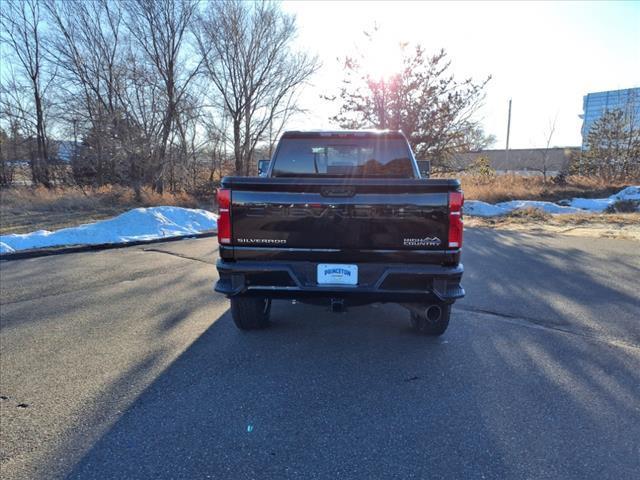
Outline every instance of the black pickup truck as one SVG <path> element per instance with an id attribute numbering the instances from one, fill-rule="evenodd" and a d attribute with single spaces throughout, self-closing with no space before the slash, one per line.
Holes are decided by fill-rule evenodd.
<path id="1" fill-rule="evenodd" d="M 239 329 L 261 329 L 269 324 L 271 299 L 285 299 L 330 306 L 333 311 L 342 311 L 346 306 L 382 302 L 398 303 L 408 308 L 413 329 L 423 334 L 440 335 L 447 329 L 452 302 L 464 296 L 461 280 L 463 269 L 460 259 L 463 232 L 462 213 L 463 196 L 459 181 L 422 179 L 408 142 L 402 133 L 389 131 L 294 132 L 283 133 L 265 177 L 225 177 L 218 193 L 219 216 L 218 223 L 219 259 L 216 266 L 220 275 L 214 290 L 230 297 L 232 318 Z"/>

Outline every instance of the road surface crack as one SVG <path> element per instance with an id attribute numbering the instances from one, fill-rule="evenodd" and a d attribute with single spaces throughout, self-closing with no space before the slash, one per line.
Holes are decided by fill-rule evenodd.
<path id="1" fill-rule="evenodd" d="M 616 346 L 636 349 L 640 349 L 640 344 L 596 333 L 579 332 L 551 324 L 542 320 L 530 317 L 524 317 L 465 305 L 461 305 L 455 308 L 460 310 L 483 314 L 492 316 L 514 325 L 553 331 L 562 334 L 576 336 Z"/>
<path id="2" fill-rule="evenodd" d="M 210 265 L 215 265 L 215 262 L 211 262 L 198 258 L 176 253 L 163 250 L 155 248 L 144 248 L 143 251 L 146 252 L 161 253 L 169 255 L 188 260 L 196 261 Z"/>

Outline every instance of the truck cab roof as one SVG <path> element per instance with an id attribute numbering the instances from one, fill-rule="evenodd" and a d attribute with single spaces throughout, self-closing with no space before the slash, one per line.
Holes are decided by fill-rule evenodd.
<path id="1" fill-rule="evenodd" d="M 399 138 L 407 139 L 401 131 L 393 130 L 369 129 L 360 129 L 358 130 L 301 130 L 287 131 L 283 133 L 282 138 L 306 138 L 329 137 L 345 138 L 346 137 L 369 137 L 374 136 L 378 137 Z"/>

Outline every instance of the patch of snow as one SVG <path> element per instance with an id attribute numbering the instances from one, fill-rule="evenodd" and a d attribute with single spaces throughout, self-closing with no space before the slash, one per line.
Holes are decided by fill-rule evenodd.
<path id="1" fill-rule="evenodd" d="M 567 214 L 584 213 L 584 211 L 577 208 L 559 205 L 551 202 L 541 201 L 532 201 L 519 200 L 515 201 L 502 202 L 495 205 L 498 207 L 503 208 L 510 212 L 510 211 L 530 208 L 538 209 L 551 214 Z"/>
<path id="2" fill-rule="evenodd" d="M 562 206 L 550 202 L 538 201 L 527 201 L 523 200 L 503 202 L 496 204 L 491 204 L 484 202 L 471 200 L 465 202 L 463 209 L 465 215 L 484 217 L 488 217 L 504 215 L 516 210 L 531 208 L 538 209 L 553 214 L 569 214 L 584 213 L 584 211 L 577 208 Z"/>
<path id="3" fill-rule="evenodd" d="M 463 207 L 463 213 L 466 215 L 484 217 L 489 217 L 503 215 L 507 214 L 510 210 L 491 204 L 482 201 L 474 200 L 465 200 Z"/>
<path id="4" fill-rule="evenodd" d="M 569 204 L 572 207 L 578 208 L 594 212 L 602 212 L 609 206 L 620 200 L 640 200 L 640 186 L 631 186 L 625 188 L 619 192 L 607 198 L 599 199 L 577 198 L 573 198 Z"/>
<path id="5" fill-rule="evenodd" d="M 0 254 L 9 253 L 14 252 L 15 250 L 4 242 L 0 242 Z"/>
<path id="6" fill-rule="evenodd" d="M 110 219 L 59 230 L 53 232 L 42 230 L 26 234 L 0 235 L 0 253 L 8 253 L 21 250 L 72 245 L 89 245 L 122 243 L 195 234 L 217 230 L 217 215 L 205 210 L 164 206 L 160 207 L 136 208 Z"/>
<path id="7" fill-rule="evenodd" d="M 609 198 L 601 199 L 573 198 L 569 204 L 572 207 L 582 209 L 586 211 L 593 212 L 603 212 L 612 202 Z"/>
<path id="8" fill-rule="evenodd" d="M 465 215 L 473 216 L 488 217 L 503 215 L 507 214 L 514 210 L 529 208 L 535 208 L 551 214 L 575 214 L 593 212 L 602 212 L 610 205 L 620 200 L 640 200 L 640 186 L 630 186 L 607 198 L 598 199 L 574 198 L 571 200 L 564 200 L 558 203 L 538 201 L 530 201 L 520 200 L 491 204 L 480 201 L 472 200 L 465 201 L 463 209 Z"/>
<path id="9" fill-rule="evenodd" d="M 613 195 L 609 197 L 610 199 L 623 200 L 640 200 L 640 186 L 630 186 Z"/>

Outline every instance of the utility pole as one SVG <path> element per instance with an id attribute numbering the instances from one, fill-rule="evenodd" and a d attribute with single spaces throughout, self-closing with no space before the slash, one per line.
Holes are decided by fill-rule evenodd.
<path id="1" fill-rule="evenodd" d="M 510 133 L 511 115 L 512 99 L 509 99 L 508 116 L 507 130 L 506 141 L 506 168 L 509 169 L 509 145 Z"/>

